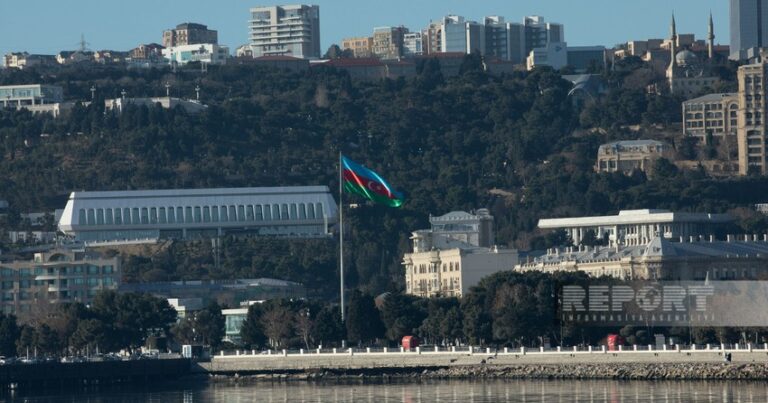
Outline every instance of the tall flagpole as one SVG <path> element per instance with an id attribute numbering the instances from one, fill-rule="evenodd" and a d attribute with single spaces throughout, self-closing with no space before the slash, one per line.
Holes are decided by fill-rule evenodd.
<path id="1" fill-rule="evenodd" d="M 340 299 L 341 319 L 343 323 L 345 319 L 345 297 L 344 274 L 344 262 L 343 241 L 344 239 L 343 234 L 344 230 L 343 219 L 343 167 L 342 154 L 340 150 L 339 155 L 339 229 L 340 238 L 339 245 L 340 256 L 339 260 L 340 264 Z"/>

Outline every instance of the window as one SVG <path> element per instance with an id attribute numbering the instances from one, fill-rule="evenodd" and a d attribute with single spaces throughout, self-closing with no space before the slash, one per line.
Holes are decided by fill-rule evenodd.
<path id="1" fill-rule="evenodd" d="M 238 221 L 245 221 L 245 209 L 243 205 L 239 205 L 237 208 L 237 213 Z"/>
<path id="2" fill-rule="evenodd" d="M 221 206 L 221 221 L 223 222 L 227 222 L 228 220 L 228 211 L 226 206 Z"/>
<path id="3" fill-rule="evenodd" d="M 282 204 L 281 207 L 281 219 L 286 221 L 289 220 L 289 214 L 288 205 L 286 204 Z"/>
<path id="4" fill-rule="evenodd" d="M 141 208 L 141 215 L 140 220 L 141 224 L 147 224 L 149 223 L 149 219 L 148 208 Z"/>
<path id="5" fill-rule="evenodd" d="M 210 206 L 204 206 L 203 209 L 203 222 L 207 222 L 205 223 L 211 222 Z"/>
<path id="6" fill-rule="evenodd" d="M 300 203 L 298 212 L 300 221 L 301 220 L 305 220 L 307 218 L 306 211 L 306 206 L 304 203 Z"/>
<path id="7" fill-rule="evenodd" d="M 185 210 L 184 218 L 184 222 L 189 223 L 195 222 L 193 220 L 192 211 L 192 207 L 186 207 Z"/>
<path id="8" fill-rule="evenodd" d="M 160 224 L 164 224 L 167 222 L 167 218 L 166 211 L 165 207 L 160 207 L 158 213 L 158 221 Z"/>
<path id="9" fill-rule="evenodd" d="M 255 208 L 255 220 L 259 221 L 263 220 L 264 216 L 263 218 L 262 206 L 260 205 L 256 205 Z"/>
<path id="10" fill-rule="evenodd" d="M 100 282 L 98 278 L 89 278 L 87 281 L 88 286 L 92 286 L 91 287 L 95 286 L 99 286 Z"/>
<path id="11" fill-rule="evenodd" d="M 157 212 L 157 208 L 153 207 L 151 208 L 150 209 L 150 213 L 149 217 L 151 225 L 152 224 L 157 224 L 158 222 Z"/>
<path id="12" fill-rule="evenodd" d="M 316 203 L 316 214 L 318 219 L 323 219 L 323 215 L 324 215 L 323 211 L 323 207 L 321 203 Z"/>
<path id="13" fill-rule="evenodd" d="M 229 220 L 232 221 L 237 221 L 238 219 L 236 209 L 237 208 L 233 205 L 234 206 L 229 206 Z"/>
<path id="14" fill-rule="evenodd" d="M 98 266 L 94 266 L 90 265 L 92 266 L 88 266 L 88 274 L 91 275 L 99 274 L 99 268 Z"/>
<path id="15" fill-rule="evenodd" d="M 273 204 L 272 207 L 272 219 L 275 220 L 279 220 L 280 218 L 280 210 L 279 205 L 275 204 Z"/>
<path id="16" fill-rule="evenodd" d="M 295 204 L 291 204 L 290 207 L 290 219 L 292 220 L 296 220 L 298 217 L 297 209 L 297 205 Z"/>
<path id="17" fill-rule="evenodd" d="M 96 224 L 99 225 L 104 225 L 104 214 L 103 209 L 99 208 L 100 209 L 96 209 Z"/>
<path id="18" fill-rule="evenodd" d="M 131 224 L 131 218 L 130 209 L 126 208 L 125 207 L 122 211 L 121 217 L 122 217 L 123 224 Z"/>
<path id="19" fill-rule="evenodd" d="M 315 215 L 314 204 L 309 204 L 307 205 L 308 211 L 307 210 L 307 215 L 309 219 L 315 219 L 316 217 Z"/>
<path id="20" fill-rule="evenodd" d="M 134 225 L 142 223 L 141 222 L 139 214 L 139 208 L 132 208 L 132 222 Z"/>
<path id="21" fill-rule="evenodd" d="M 88 225 L 95 225 L 95 214 L 94 209 L 88 209 L 87 212 L 87 221 Z"/>
<path id="22" fill-rule="evenodd" d="M 113 220 L 113 211 L 111 208 L 107 208 L 106 210 L 105 208 L 105 223 L 108 225 L 112 225 L 114 221 Z"/>
<path id="23" fill-rule="evenodd" d="M 246 205 L 246 220 L 249 221 L 254 221 L 254 209 L 252 205 L 248 205 L 247 207 Z"/>
<path id="24" fill-rule="evenodd" d="M 202 222 L 201 208 L 199 206 L 195 206 L 197 207 L 194 207 L 194 221 L 195 223 L 199 223 Z"/>
<path id="25" fill-rule="evenodd" d="M 267 220 L 271 220 L 272 217 L 271 212 L 271 206 L 269 205 L 265 205 L 264 208 L 264 219 Z"/>
<path id="26" fill-rule="evenodd" d="M 176 222 L 175 208 L 173 207 L 168 207 L 167 212 L 167 223 L 171 224 Z"/>
<path id="27" fill-rule="evenodd" d="M 218 206 L 212 206 L 211 209 L 211 218 L 213 222 L 219 222 L 219 210 Z"/>
<path id="28" fill-rule="evenodd" d="M 87 224 L 86 215 L 86 211 L 85 209 L 81 209 L 79 210 L 79 214 L 78 223 L 81 225 L 85 225 Z"/>

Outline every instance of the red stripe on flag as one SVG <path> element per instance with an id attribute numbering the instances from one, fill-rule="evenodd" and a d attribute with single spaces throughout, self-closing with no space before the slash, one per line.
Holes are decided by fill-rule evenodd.
<path id="1" fill-rule="evenodd" d="M 379 181 L 362 176 L 353 171 L 348 169 L 344 169 L 343 173 L 343 177 L 345 181 L 351 182 L 365 189 L 367 189 L 373 192 L 391 199 L 395 199 L 391 192 L 382 184 Z"/>

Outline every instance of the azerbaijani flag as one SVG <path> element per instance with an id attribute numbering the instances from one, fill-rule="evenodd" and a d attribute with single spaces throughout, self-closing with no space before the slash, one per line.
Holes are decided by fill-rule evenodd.
<path id="1" fill-rule="evenodd" d="M 351 160 L 344 156 L 341 156 L 343 185 L 344 189 L 348 192 L 360 195 L 372 201 L 392 207 L 399 207 L 403 204 L 404 198 L 401 192 L 394 191 L 387 182 L 375 172 Z"/>

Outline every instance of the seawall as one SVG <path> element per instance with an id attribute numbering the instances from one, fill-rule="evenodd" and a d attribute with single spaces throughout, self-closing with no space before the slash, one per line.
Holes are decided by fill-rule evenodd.
<path id="1" fill-rule="evenodd" d="M 477 351 L 363 352 L 312 353 L 246 354 L 213 357 L 210 362 L 200 363 L 194 371 L 207 373 L 215 379 L 265 379 L 270 380 L 356 378 L 382 377 L 387 378 L 459 379 L 464 378 L 581 379 L 768 379 L 768 349 L 757 350 L 745 348 L 730 350 L 686 350 L 682 349 L 634 351 L 568 351 L 528 352 L 520 350 L 502 352 L 485 350 Z M 724 362 L 724 351 L 731 354 L 731 362 Z"/>

